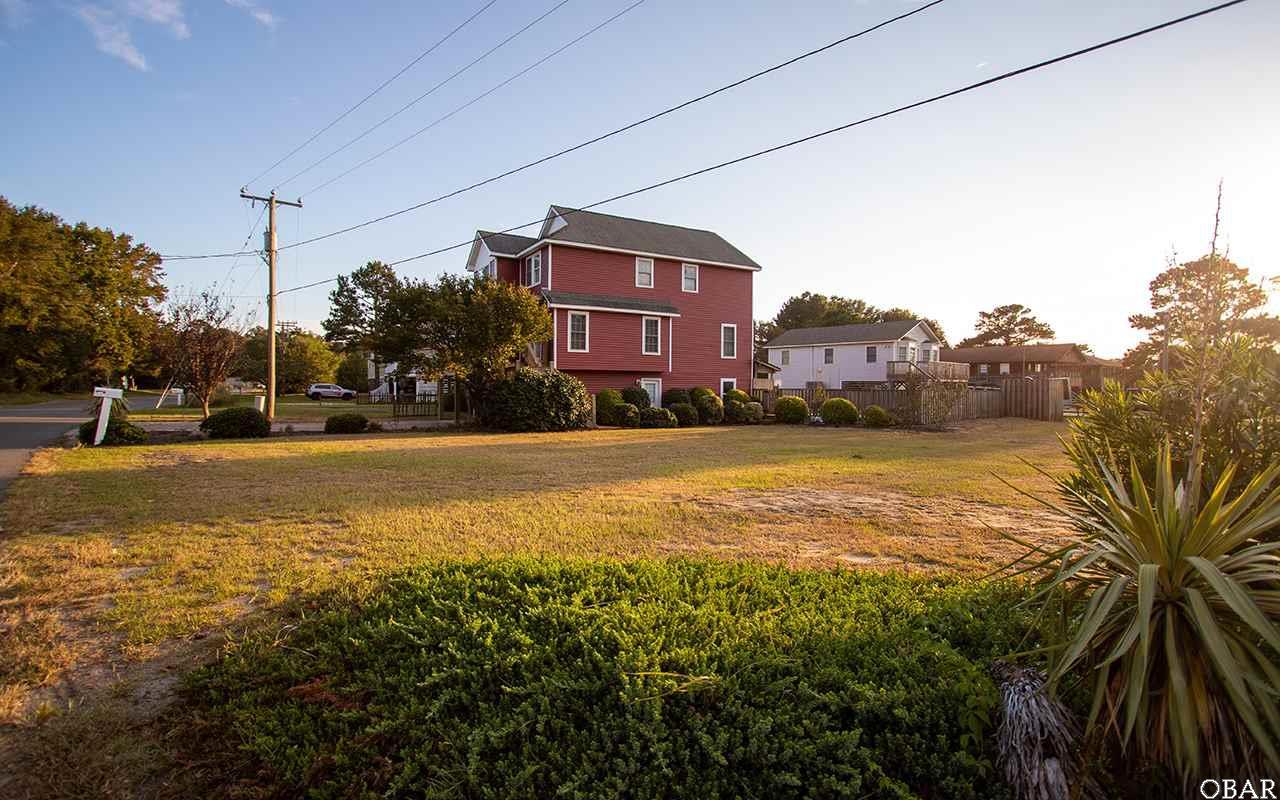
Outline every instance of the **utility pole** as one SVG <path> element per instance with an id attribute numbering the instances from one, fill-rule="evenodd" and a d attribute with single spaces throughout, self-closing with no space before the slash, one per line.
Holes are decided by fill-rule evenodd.
<path id="1" fill-rule="evenodd" d="M 268 204 L 268 226 L 264 236 L 264 247 L 269 278 L 269 289 L 267 297 L 268 319 L 267 367 L 265 409 L 268 422 L 273 422 L 275 415 L 276 385 L 276 280 L 277 246 L 276 210 L 277 204 L 298 208 L 302 208 L 301 198 L 296 202 L 277 200 L 275 190 L 267 197 L 249 195 L 242 186 L 240 197 L 256 202 L 260 201 Z"/>

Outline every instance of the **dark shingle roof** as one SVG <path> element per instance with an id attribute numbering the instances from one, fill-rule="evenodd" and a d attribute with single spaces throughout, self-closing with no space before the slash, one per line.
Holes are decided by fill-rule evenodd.
<path id="1" fill-rule="evenodd" d="M 553 205 L 552 210 L 566 222 L 566 226 L 545 237 L 552 240 L 562 240 L 662 255 L 697 262 L 716 262 L 759 269 L 761 266 L 714 232 L 617 216 Z"/>
<path id="2" fill-rule="evenodd" d="M 477 236 L 483 239 L 491 252 L 497 255 L 514 256 L 538 240 L 530 237 L 507 233 L 496 233 L 485 231 L 477 231 Z"/>
<path id="3" fill-rule="evenodd" d="M 968 363 L 1007 363 L 1027 361 L 1041 363 L 1085 363 L 1085 359 L 1075 343 L 1006 346 L 989 346 L 943 349 L 940 355 L 941 360 Z"/>
<path id="4" fill-rule="evenodd" d="M 578 306 L 629 311 L 637 311 L 679 315 L 679 310 L 675 306 L 659 301 L 626 297 L 543 290 L 543 296 L 551 305 Z"/>
<path id="5" fill-rule="evenodd" d="M 821 345 L 828 344 L 897 340 L 919 324 L 921 320 L 902 320 L 890 322 L 793 329 L 784 332 L 767 343 L 768 348 Z"/>

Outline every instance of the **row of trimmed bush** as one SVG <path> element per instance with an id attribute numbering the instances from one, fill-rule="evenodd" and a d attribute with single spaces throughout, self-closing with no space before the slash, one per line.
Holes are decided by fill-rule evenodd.
<path id="1" fill-rule="evenodd" d="M 884 409 L 877 405 L 872 405 L 861 411 L 851 402 L 843 398 L 829 398 L 818 408 L 818 414 L 824 424 L 836 426 L 853 425 L 860 423 L 868 427 L 888 427 L 894 423 L 893 417 Z M 803 398 L 796 396 L 783 396 L 776 401 L 774 414 L 777 421 L 786 424 L 805 424 L 811 419 L 811 410 Z"/>
<path id="2" fill-rule="evenodd" d="M 596 416 L 598 424 L 625 427 L 691 427 L 696 425 L 737 424 L 756 424 L 763 420 L 763 407 L 744 392 L 734 389 L 726 393 L 723 399 L 708 387 L 695 387 L 691 389 L 673 388 L 664 391 L 661 398 L 662 408 L 654 408 L 647 392 L 637 386 L 623 389 L 604 389 L 596 397 Z"/>

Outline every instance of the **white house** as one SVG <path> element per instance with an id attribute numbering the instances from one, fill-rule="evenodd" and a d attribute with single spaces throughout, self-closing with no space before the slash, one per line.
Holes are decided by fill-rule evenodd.
<path id="1" fill-rule="evenodd" d="M 892 322 L 795 329 L 785 331 L 767 343 L 767 362 L 780 368 L 773 380 L 780 388 L 799 389 L 818 382 L 827 388 L 843 388 L 848 383 L 874 383 L 888 380 L 888 362 L 930 363 L 939 361 L 942 342 L 924 321 L 906 320 Z"/>

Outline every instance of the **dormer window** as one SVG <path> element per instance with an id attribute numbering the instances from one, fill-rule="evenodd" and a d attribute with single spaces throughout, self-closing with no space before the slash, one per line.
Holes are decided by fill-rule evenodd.
<path id="1" fill-rule="evenodd" d="M 641 288 L 654 288 L 654 259 L 637 257 L 635 263 L 635 286 Z"/>
<path id="2" fill-rule="evenodd" d="M 533 286 L 540 285 L 542 281 L 541 268 L 541 253 L 535 253 L 525 258 L 524 266 L 524 286 Z"/>

